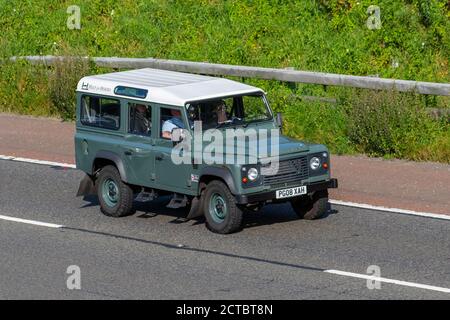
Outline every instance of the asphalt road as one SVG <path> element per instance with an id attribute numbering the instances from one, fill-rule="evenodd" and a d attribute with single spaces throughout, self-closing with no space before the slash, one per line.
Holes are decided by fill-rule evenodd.
<path id="1" fill-rule="evenodd" d="M 123 218 L 111 218 L 101 215 L 96 198 L 83 199 L 74 197 L 82 174 L 76 170 L 0 160 L 0 215 L 63 225 L 65 228 L 51 228 L 0 219 L 0 299 L 263 299 L 450 299 L 450 293 L 389 283 L 381 283 L 381 289 L 368 289 L 366 280 L 324 272 L 330 269 L 361 274 L 365 274 L 369 265 L 380 266 L 381 277 L 420 284 L 450 288 L 450 221 L 334 206 L 327 217 L 316 221 L 297 220 L 289 205 L 267 206 L 261 213 L 247 215 L 245 222 L 245 229 L 239 233 L 223 236 L 209 232 L 201 221 L 183 221 L 184 211 L 164 208 L 167 199 L 162 198 L 152 203 L 138 203 L 136 214 Z M 79 266 L 81 273 L 81 290 L 69 290 L 66 285 L 67 268 L 72 265 Z"/>
<path id="2" fill-rule="evenodd" d="M 339 180 L 339 188 L 330 190 L 330 198 L 335 200 L 430 213 L 450 215 L 450 199 L 449 195 L 450 175 L 450 165 L 442 163 L 422 162 L 417 162 L 401 160 L 389 160 L 378 158 L 370 158 L 363 156 L 342 156 L 331 154 L 331 175 Z M 72 164 L 75 162 L 74 145 L 75 124 L 54 119 L 0 113 L 0 156 L 10 156 Z"/>

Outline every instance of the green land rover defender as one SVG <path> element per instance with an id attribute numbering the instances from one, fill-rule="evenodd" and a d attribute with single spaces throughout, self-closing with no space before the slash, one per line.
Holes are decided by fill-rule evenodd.
<path id="1" fill-rule="evenodd" d="M 81 182 L 77 196 L 98 195 L 101 211 L 108 216 L 121 217 L 132 213 L 134 201 L 151 201 L 160 196 L 171 196 L 168 208 L 187 207 L 187 219 L 204 216 L 209 231 L 226 234 L 241 229 L 244 212 L 257 211 L 267 203 L 290 202 L 296 214 L 303 219 L 317 219 L 328 211 L 328 188 L 337 188 L 337 179 L 330 179 L 330 154 L 325 146 L 295 140 L 281 134 L 282 121 L 281 114 L 273 115 L 264 91 L 258 88 L 226 79 L 147 68 L 85 77 L 80 80 L 77 89 L 77 99 L 75 145 L 76 167 L 87 174 Z"/>

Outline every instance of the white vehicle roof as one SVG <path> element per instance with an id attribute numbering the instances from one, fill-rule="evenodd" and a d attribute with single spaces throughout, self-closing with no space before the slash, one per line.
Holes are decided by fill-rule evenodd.
<path id="1" fill-rule="evenodd" d="M 81 92 L 111 96 L 123 97 L 123 95 L 115 95 L 115 88 L 119 86 L 148 90 L 147 96 L 143 99 L 132 97 L 133 99 L 170 105 L 183 106 L 188 102 L 215 98 L 220 97 L 252 93 L 263 92 L 261 89 L 238 82 L 226 79 L 171 71 L 149 68 L 105 74 L 84 77 L 78 82 L 77 91 Z"/>

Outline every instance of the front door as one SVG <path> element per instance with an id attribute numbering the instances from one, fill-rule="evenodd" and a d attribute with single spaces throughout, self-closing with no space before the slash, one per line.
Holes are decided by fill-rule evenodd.
<path id="1" fill-rule="evenodd" d="M 185 127 L 187 122 L 185 119 L 185 114 L 181 108 L 160 107 L 159 110 L 159 130 L 155 145 L 155 164 L 156 182 L 163 189 L 181 193 L 194 194 L 193 187 L 193 183 L 197 179 L 191 175 L 193 172 L 191 164 L 175 164 L 172 160 L 171 156 L 175 144 L 170 140 L 171 132 L 175 127 Z"/>

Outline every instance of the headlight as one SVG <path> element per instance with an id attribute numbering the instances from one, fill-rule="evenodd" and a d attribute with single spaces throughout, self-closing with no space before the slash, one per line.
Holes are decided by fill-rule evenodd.
<path id="1" fill-rule="evenodd" d="M 247 176 L 250 181 L 253 181 L 257 179 L 259 174 L 257 169 L 255 168 L 250 168 L 247 173 Z"/>
<path id="2" fill-rule="evenodd" d="M 318 170 L 316 169 L 320 168 L 321 162 L 319 158 L 318 157 L 314 157 L 310 159 L 310 168 L 313 170 Z"/>

